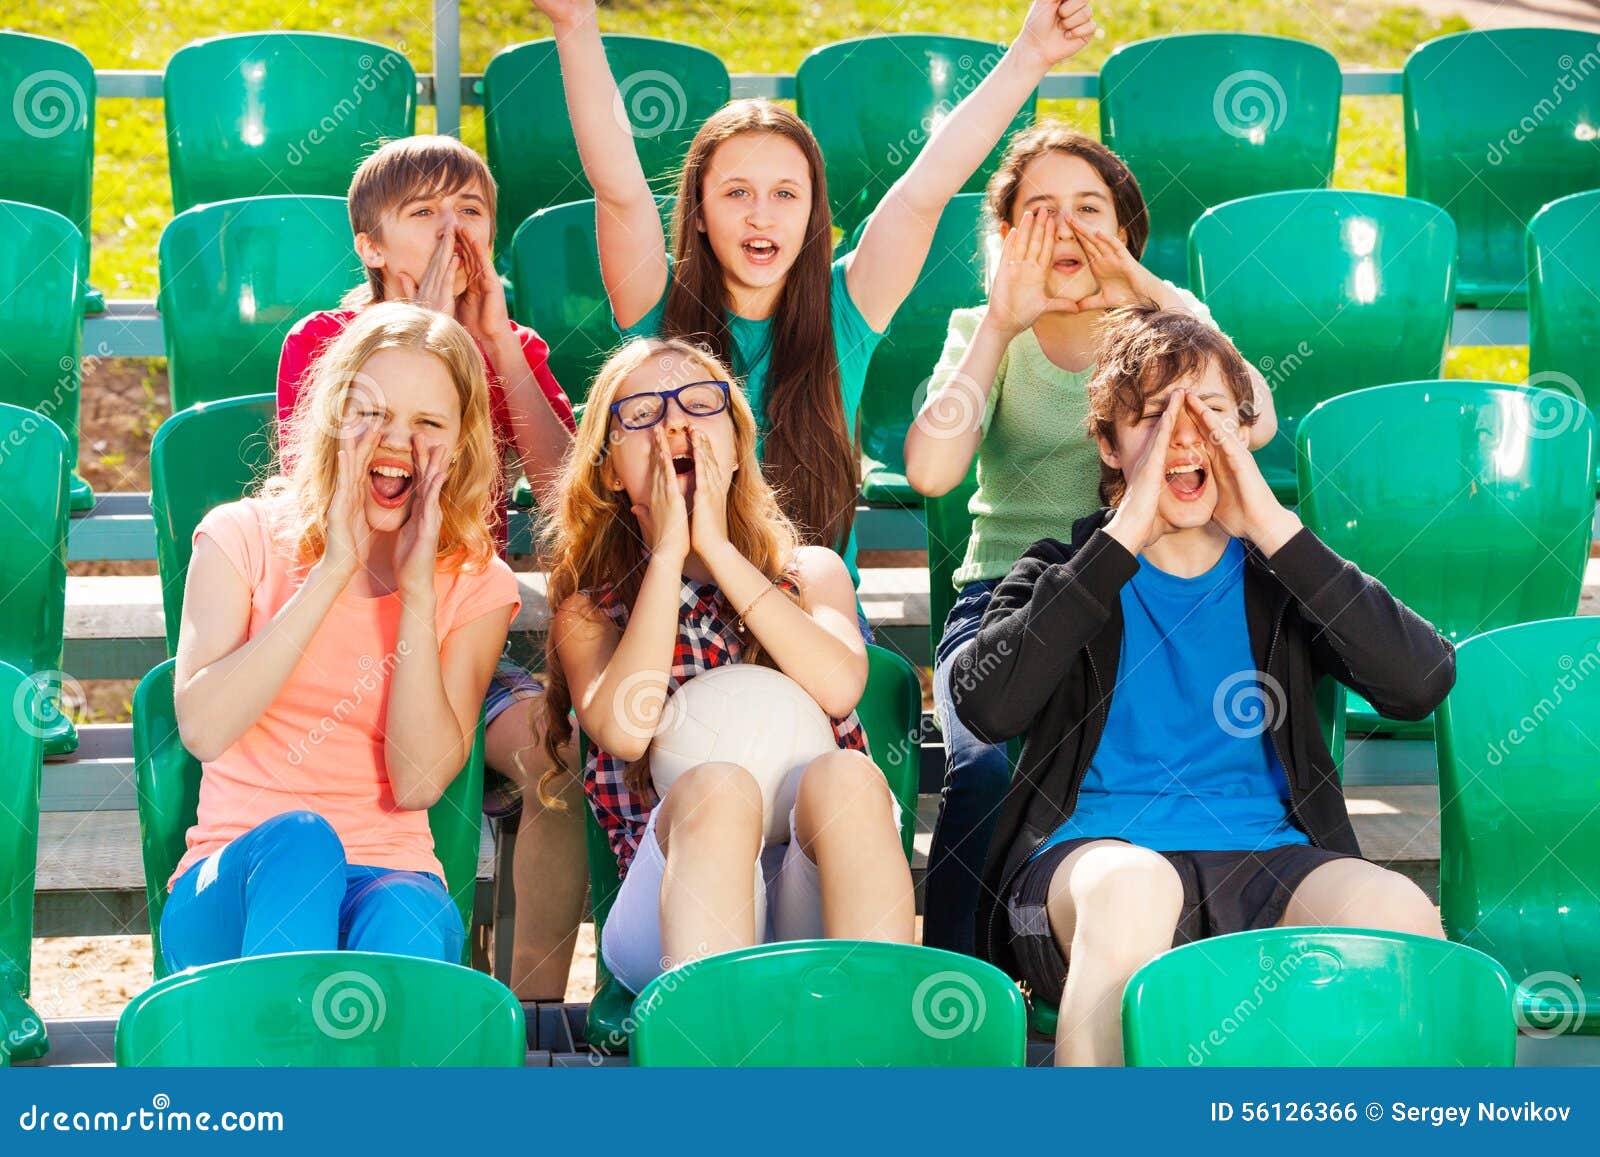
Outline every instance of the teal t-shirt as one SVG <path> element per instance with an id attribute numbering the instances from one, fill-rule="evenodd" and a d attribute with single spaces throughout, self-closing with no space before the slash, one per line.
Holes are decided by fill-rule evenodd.
<path id="1" fill-rule="evenodd" d="M 847 254 L 836 258 L 832 265 L 830 301 L 833 336 L 839 364 L 841 395 L 847 429 L 853 437 L 867 372 L 873 353 L 886 332 L 873 331 L 849 294 L 846 276 Z M 727 316 L 733 359 L 733 373 L 739 378 L 758 422 L 757 456 L 762 454 L 766 424 L 764 397 L 771 359 L 772 319 L 751 320 L 729 312 Z M 666 293 L 639 321 L 623 329 L 612 316 L 613 325 L 624 339 L 660 336 L 666 301 Z M 859 574 L 856 565 L 857 541 L 853 529 L 842 555 L 853 581 L 859 585 Z"/>

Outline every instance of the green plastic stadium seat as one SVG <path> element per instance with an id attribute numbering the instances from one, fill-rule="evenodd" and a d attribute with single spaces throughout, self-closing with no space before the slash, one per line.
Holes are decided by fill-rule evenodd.
<path id="1" fill-rule="evenodd" d="M 989 73 L 1005 53 L 1004 45 L 964 37 L 916 34 L 872 35 L 830 44 L 811 51 L 801 62 L 795 76 L 797 111 L 812 130 L 822 150 L 833 223 L 850 236 L 919 153 L 929 134 Z M 980 193 L 1004 153 L 1004 138 L 960 191 Z M 1006 129 L 1005 137 L 1033 123 L 1036 100 L 1031 96 Z"/>
<path id="2" fill-rule="evenodd" d="M 1406 383 L 1362 390 L 1323 402 L 1303 419 L 1298 434 L 1300 517 L 1333 550 L 1382 582 L 1397 597 L 1455 643 L 1498 627 L 1576 613 L 1588 556 L 1594 504 L 1593 416 L 1566 394 L 1495 383 L 1451 380 Z M 1429 725 L 1381 723 L 1369 707 L 1351 697 L 1350 730 L 1428 736 Z"/>
<path id="3" fill-rule="evenodd" d="M 570 124 L 554 39 L 547 39 L 504 47 L 491 59 L 482 79 L 488 163 L 498 184 L 498 238 L 502 248 L 509 245 L 517 229 L 534 212 L 591 196 Z M 645 175 L 659 195 L 673 193 L 677 172 L 700 125 L 730 98 L 730 80 L 726 66 L 714 53 L 693 45 L 647 36 L 607 35 L 601 39 L 632 128 L 633 142 Z"/>
<path id="4" fill-rule="evenodd" d="M 1576 616 L 1502 628 L 1466 641 L 1458 650 L 1456 687 L 1436 714 L 1441 800 L 1440 912 L 1450 938 L 1490 953 L 1518 979 L 1518 1022 L 1524 1029 L 1545 1035 L 1562 1032 L 1600 1033 L 1600 902 L 1594 883 L 1600 876 L 1600 786 L 1593 746 L 1594 722 L 1600 715 L 1600 680 L 1589 681 L 1600 662 L 1600 619 Z"/>
<path id="5" fill-rule="evenodd" d="M 61 705 L 82 707 L 82 694 L 69 674 L 61 670 L 64 633 L 68 507 L 68 441 L 58 428 L 32 411 L 0 403 L 0 496 L 0 632 L 0 661 L 19 668 L 35 682 L 26 710 L 13 710 L 14 722 L 39 734 L 45 756 L 65 755 L 78 747 L 77 732 Z"/>
<path id="6" fill-rule="evenodd" d="M 174 412 L 198 402 L 275 391 L 279 357 L 285 336 L 296 322 L 309 313 L 336 307 L 346 291 L 366 281 L 354 244 L 344 197 L 279 195 L 236 199 L 193 208 L 175 217 L 163 231 L 159 244 L 160 308 Z"/>
<path id="7" fill-rule="evenodd" d="M 915 668 L 900 654 L 868 644 L 869 672 L 866 690 L 857 710 L 872 753 L 902 809 L 902 840 L 907 859 L 911 860 L 920 772 L 920 735 L 921 689 Z M 587 1014 L 586 1037 L 592 1045 L 610 1053 L 627 1049 L 629 1019 L 635 997 L 609 972 L 599 951 L 600 936 L 620 884 L 617 862 L 591 808 L 585 806 L 591 911 L 596 931 L 596 989 Z M 586 762 L 588 739 L 580 733 L 580 767 Z"/>
<path id="8" fill-rule="evenodd" d="M 1529 280 L 1528 293 L 1530 334 L 1529 355 L 1529 386 L 1562 390 L 1582 399 L 1600 385 L 1594 374 L 1600 365 L 1600 189 L 1566 196 L 1543 207 L 1529 224 L 1527 243 Z"/>
<path id="9" fill-rule="evenodd" d="M 1141 262 L 1155 273 L 1181 286 L 1187 283 L 1185 244 L 1191 226 L 1208 207 L 1246 196 L 1289 189 L 1326 188 L 1333 174 L 1342 84 L 1339 61 L 1323 47 L 1285 37 L 1235 33 L 1197 33 L 1164 36 L 1123 45 L 1108 58 L 1100 71 L 1100 138 L 1124 159 L 1138 179 L 1150 213 L 1151 231 Z"/>
<path id="10" fill-rule="evenodd" d="M 84 270 L 89 268 L 88 255 L 97 85 L 93 67 L 86 55 L 69 43 L 19 32 L 0 31 L 0 92 L 12 94 L 12 100 L 0 105 L 0 152 L 8 160 L 0 174 L 0 199 L 10 199 L 54 210 L 72 221 L 82 237 L 85 253 Z M 104 310 L 103 294 L 89 287 L 84 312 L 97 313 Z"/>
<path id="11" fill-rule="evenodd" d="M 275 462 L 276 397 L 270 393 L 194 405 L 173 415 L 159 426 L 150 450 L 151 508 L 155 524 L 156 554 L 162 585 L 168 655 L 175 655 L 180 622 L 186 572 L 191 556 L 193 531 L 212 508 L 242 498 L 254 484 L 268 476 Z"/>
<path id="12" fill-rule="evenodd" d="M 48 209 L 12 201 L 0 201 L 0 270 L 0 331 L 5 334 L 4 357 L 0 357 L 0 401 L 44 413 L 66 435 L 71 511 L 82 512 L 92 508 L 95 499 L 89 484 L 77 476 L 82 329 L 86 280 L 86 253 L 79 232 L 66 217 Z"/>
<path id="13" fill-rule="evenodd" d="M 34 884 L 39 830 L 42 742 L 38 729 L 26 727 L 26 719 L 37 711 L 38 685 L 26 672 L 0 661 L 0 694 L 6 702 L 23 706 L 23 711 L 0 727 L 0 1069 L 14 1061 L 38 1058 L 49 1048 L 44 1021 L 26 1002 L 30 984 L 34 902 Z"/>
<path id="14" fill-rule="evenodd" d="M 1517 28 L 1462 32 L 1431 40 L 1415 49 L 1404 66 L 1406 193 L 1441 206 L 1455 218 L 1460 244 L 1457 302 L 1482 308 L 1522 308 L 1525 301 L 1524 230 L 1534 214 L 1547 203 L 1571 193 L 1600 187 L 1600 148 L 1596 144 L 1600 115 L 1600 70 L 1574 70 L 1593 52 L 1595 39 L 1591 32 L 1550 28 Z"/>
<path id="15" fill-rule="evenodd" d="M 414 134 L 417 84 L 414 68 L 402 53 L 384 45 L 343 36 L 302 32 L 257 32 L 198 40 L 178 50 L 166 65 L 163 92 L 174 210 L 180 213 L 197 204 L 265 194 L 322 194 L 344 197 L 359 161 L 385 141 Z"/>
<path id="16" fill-rule="evenodd" d="M 196 822 L 202 767 L 183 746 L 177 724 L 173 694 L 174 661 L 170 659 L 151 669 L 136 687 L 133 699 L 133 744 L 142 854 L 155 976 L 158 980 L 167 973 L 160 941 L 160 924 L 170 877 L 186 849 L 186 831 Z M 468 932 L 463 964 L 469 955 L 481 829 L 484 729 L 481 717 L 469 760 L 438 802 L 428 812 L 436 855 L 444 869 L 446 882 Z"/>
<path id="17" fill-rule="evenodd" d="M 982 193 L 957 194 L 941 215 L 929 256 L 909 296 L 896 313 L 893 324 L 875 351 L 867 374 L 859 416 L 861 444 L 865 459 L 861 492 L 868 504 L 883 506 L 921 506 L 922 499 L 905 480 L 904 443 L 909 426 L 924 398 L 929 377 L 940 359 L 953 310 L 981 305 L 986 299 Z"/>
<path id="18" fill-rule="evenodd" d="M 1293 505 L 1297 496 L 1294 438 L 1299 421 L 1321 401 L 1359 388 L 1439 377 L 1452 321 L 1456 232 L 1448 215 L 1432 204 L 1384 194 L 1319 190 L 1275 193 L 1241 199 L 1211 208 L 1195 223 L 1188 242 L 1192 286 L 1249 362 L 1258 368 L 1272 390 L 1279 423 L 1278 435 L 1256 454 L 1264 474 L 1280 500 Z"/>
<path id="19" fill-rule="evenodd" d="M 1134 974 L 1123 993 L 1123 1033 L 1126 1064 L 1143 1067 L 1510 1067 L 1514 1062 L 1516 1037 L 1510 977 L 1494 959 L 1471 948 L 1437 939 L 1368 930 L 1280 928 L 1208 938 L 1161 954 Z"/>
<path id="20" fill-rule="evenodd" d="M 600 273 L 596 240 L 595 201 L 584 200 L 539 210 L 521 224 L 511 242 L 510 261 L 512 281 L 517 287 L 514 303 L 515 320 L 538 331 L 550 346 L 549 367 L 575 406 L 586 397 L 590 383 L 605 360 L 621 341 L 612 323 L 611 308 Z M 671 214 L 675 198 L 657 198 L 664 225 Z"/>
<path id="21" fill-rule="evenodd" d="M 134 999 L 122 1012 L 116 1029 L 115 1062 L 121 1067 L 520 1067 L 526 1062 L 526 1015 L 512 992 L 490 976 L 451 964 L 383 953 L 339 951 L 282 953 L 208 965 L 162 979 Z"/>
<path id="22" fill-rule="evenodd" d="M 1023 1000 L 1015 984 L 996 967 L 965 955 L 920 946 L 859 941 L 813 940 L 763 945 L 714 955 L 651 981 L 634 1005 L 633 1063 L 640 1067 L 934 1067 L 1022 1067 L 1026 1050 Z"/>

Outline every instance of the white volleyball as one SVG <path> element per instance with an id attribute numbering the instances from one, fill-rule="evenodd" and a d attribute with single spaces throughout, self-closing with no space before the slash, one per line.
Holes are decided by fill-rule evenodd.
<path id="1" fill-rule="evenodd" d="M 795 802 L 801 770 L 813 759 L 838 747 L 830 720 L 815 700 L 795 681 L 772 668 L 734 663 L 691 677 L 668 698 L 648 753 L 654 787 L 662 797 L 683 772 L 704 762 L 728 762 L 744 768 L 755 778 L 762 792 L 766 841 L 781 844 L 789 839 L 789 816 Z"/>

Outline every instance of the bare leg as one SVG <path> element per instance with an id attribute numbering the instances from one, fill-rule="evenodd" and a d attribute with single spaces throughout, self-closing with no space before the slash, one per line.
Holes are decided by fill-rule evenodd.
<path id="1" fill-rule="evenodd" d="M 1097 841 L 1078 848 L 1064 860 L 1051 877 L 1047 905 L 1051 930 L 1064 957 L 1070 963 L 1057 1025 L 1055 1061 L 1058 1066 L 1114 1066 L 1123 1063 L 1121 1009 L 1123 991 L 1134 971 L 1170 947 L 1183 906 L 1183 886 L 1172 864 L 1153 851 L 1117 841 Z"/>
<path id="2" fill-rule="evenodd" d="M 754 880 L 763 836 L 763 808 L 760 787 L 744 768 L 728 763 L 705 763 L 687 770 L 672 786 L 659 806 L 655 835 L 667 862 L 661 889 L 660 915 L 663 968 L 669 969 L 700 957 L 757 944 Z"/>
<path id="3" fill-rule="evenodd" d="M 1279 926 L 1336 926 L 1373 928 L 1444 939 L 1440 917 L 1432 903 L 1414 882 L 1398 873 L 1360 859 L 1340 859 L 1324 863 L 1307 875 L 1293 893 Z"/>
<path id="4" fill-rule="evenodd" d="M 841 749 L 815 758 L 802 773 L 795 806 L 795 831 L 803 851 L 818 866 L 822 890 L 823 927 L 826 937 L 913 943 L 915 927 L 915 903 L 910 871 L 893 818 L 893 798 L 881 771 L 864 753 Z"/>
<path id="5" fill-rule="evenodd" d="M 539 800 L 538 783 L 548 765 L 543 753 L 538 699 L 513 704 L 494 719 L 486 732 L 485 761 L 490 768 L 523 785 L 523 805 L 513 857 L 513 882 L 516 910 L 511 986 L 521 1000 L 561 1001 L 565 996 L 577 932 L 583 914 L 587 876 L 584 822 L 586 804 L 576 775 L 562 775 L 558 794 L 566 809 L 547 808 Z"/>

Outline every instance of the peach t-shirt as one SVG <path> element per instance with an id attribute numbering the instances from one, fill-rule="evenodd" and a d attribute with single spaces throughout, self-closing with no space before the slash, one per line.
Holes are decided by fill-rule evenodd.
<path id="1" fill-rule="evenodd" d="M 276 815 L 304 808 L 328 819 L 344 845 L 347 863 L 444 874 L 434 852 L 427 811 L 397 808 L 385 768 L 384 743 L 390 673 L 404 656 L 396 653 L 402 599 L 397 593 L 371 598 L 347 590 L 340 595 L 277 697 L 260 717 L 217 759 L 203 764 L 196 824 L 187 832 L 187 851 L 169 881 L 169 886 L 198 861 Z M 244 578 L 251 590 L 250 638 L 263 630 L 304 581 L 304 570 L 292 574 L 290 558 L 273 544 L 267 523 L 268 500 L 248 498 L 212 509 L 193 534 L 210 538 Z M 521 606 L 517 579 L 504 561 L 495 557 L 480 574 L 441 571 L 436 577 L 438 638 L 497 608 Z"/>

